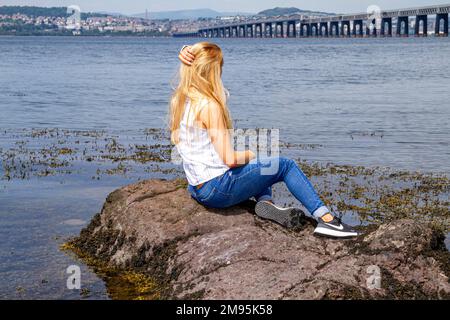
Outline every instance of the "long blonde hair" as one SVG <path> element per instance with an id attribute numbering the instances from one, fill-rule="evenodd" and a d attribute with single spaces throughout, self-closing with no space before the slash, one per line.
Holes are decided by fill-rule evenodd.
<path id="1" fill-rule="evenodd" d="M 171 139 L 174 144 L 178 143 L 178 133 L 184 112 L 186 102 L 188 98 L 194 101 L 200 96 L 218 105 L 219 111 L 228 129 L 232 129 L 232 123 L 228 108 L 226 104 L 226 94 L 221 77 L 223 64 L 223 56 L 221 48 L 215 44 L 207 42 L 201 42 L 192 46 L 191 51 L 195 55 L 195 59 L 190 67 L 182 63 L 179 70 L 179 75 L 178 84 L 170 100 L 169 125 L 171 132 Z"/>

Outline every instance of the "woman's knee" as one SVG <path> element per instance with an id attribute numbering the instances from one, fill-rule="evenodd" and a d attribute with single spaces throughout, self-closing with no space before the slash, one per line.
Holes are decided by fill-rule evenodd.
<path id="1" fill-rule="evenodd" d="M 264 165 L 267 165 L 279 163 L 286 164 L 291 163 L 295 163 L 293 160 L 285 157 L 270 157 L 266 158 L 263 158 L 259 160 L 260 163 Z"/>
<path id="2" fill-rule="evenodd" d="M 304 174 L 302 170 L 296 162 L 296 161 L 293 160 L 288 158 L 282 158 L 281 163 L 282 163 L 280 167 L 284 170 L 285 174 L 286 174 L 292 170 L 292 169 L 297 170 L 302 174 Z"/>
<path id="3" fill-rule="evenodd" d="M 297 166 L 296 162 L 293 160 L 289 158 L 281 157 L 280 158 L 280 164 L 281 162 L 282 166 L 289 167 Z"/>

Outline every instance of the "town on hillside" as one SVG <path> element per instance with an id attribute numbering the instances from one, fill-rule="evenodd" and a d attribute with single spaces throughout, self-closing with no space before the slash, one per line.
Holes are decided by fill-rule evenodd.
<path id="1" fill-rule="evenodd" d="M 117 13 L 110 13 L 80 12 L 79 21 L 73 22 L 73 11 L 65 7 L 50 8 L 22 6 L 0 6 L 0 35 L 135 35 L 158 36 L 171 36 L 176 33 L 191 32 L 202 28 L 221 24 L 255 20 L 263 17 L 286 16 L 297 14 L 303 14 L 313 16 L 329 15 L 330 13 L 306 11 L 295 8 L 276 8 L 262 11 L 256 14 L 246 13 L 230 13 L 226 14 L 211 10 L 187 10 L 174 12 L 156 13 L 147 12 L 130 16 Z"/>

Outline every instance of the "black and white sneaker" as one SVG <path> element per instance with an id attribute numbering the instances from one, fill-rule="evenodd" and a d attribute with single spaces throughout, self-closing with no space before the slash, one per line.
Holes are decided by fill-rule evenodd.
<path id="1" fill-rule="evenodd" d="M 340 218 L 334 217 L 333 221 L 328 222 L 324 222 L 323 220 L 319 218 L 318 224 L 314 231 L 315 236 L 316 235 L 329 237 L 336 238 L 347 238 L 358 237 L 359 233 L 346 224 L 342 223 Z"/>
<path id="2" fill-rule="evenodd" d="M 301 226 L 305 224 L 305 215 L 302 210 L 295 208 L 280 208 L 270 202 L 264 201 L 259 201 L 255 207 L 255 212 L 258 217 L 269 220 L 273 221 L 287 228 L 293 228 Z"/>

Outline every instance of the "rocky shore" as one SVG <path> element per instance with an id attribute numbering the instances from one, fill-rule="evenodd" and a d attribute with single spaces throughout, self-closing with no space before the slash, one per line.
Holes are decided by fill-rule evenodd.
<path id="1" fill-rule="evenodd" d="M 291 231 L 271 222 L 262 220 L 254 215 L 252 201 L 226 210 L 213 210 L 204 208 L 189 197 L 184 181 L 145 180 L 119 189 L 109 195 L 102 210 L 80 234 L 66 245 L 95 269 L 119 275 L 125 275 L 129 286 L 132 282 L 136 288 L 130 296 L 116 294 L 127 289 L 125 284 L 121 290 L 116 277 L 105 279 L 113 298 L 168 299 L 186 298 L 191 299 L 450 299 L 449 269 L 450 253 L 445 249 L 443 233 L 429 224 L 411 219 L 400 219 L 378 225 L 371 225 L 363 229 L 364 235 L 356 240 L 337 241 L 313 236 L 314 221 L 306 219 L 302 226 Z"/>

